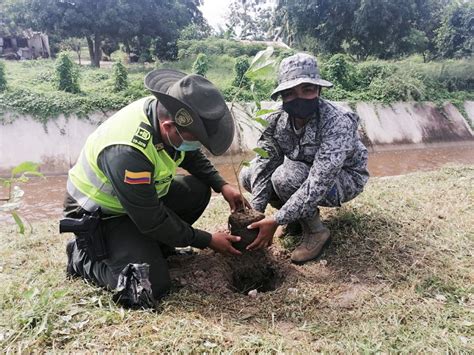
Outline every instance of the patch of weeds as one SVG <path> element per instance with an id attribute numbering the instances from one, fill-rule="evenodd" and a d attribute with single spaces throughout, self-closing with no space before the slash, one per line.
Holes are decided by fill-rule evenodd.
<path id="1" fill-rule="evenodd" d="M 449 302 L 453 302 L 457 303 L 465 299 L 470 294 L 469 289 L 462 287 L 456 287 L 455 285 L 451 284 L 437 276 L 432 275 L 427 277 L 419 283 L 416 287 L 416 291 L 423 296 L 438 299 L 444 300 L 445 299 Z M 471 292 L 474 291 L 472 288 Z"/>

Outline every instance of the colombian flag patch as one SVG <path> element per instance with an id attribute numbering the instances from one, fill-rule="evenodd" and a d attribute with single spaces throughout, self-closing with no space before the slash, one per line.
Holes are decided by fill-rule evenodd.
<path id="1" fill-rule="evenodd" d="M 145 172 L 133 172 L 126 170 L 125 169 L 125 173 L 124 182 L 128 184 L 150 184 L 151 182 L 151 172 L 143 171 Z"/>

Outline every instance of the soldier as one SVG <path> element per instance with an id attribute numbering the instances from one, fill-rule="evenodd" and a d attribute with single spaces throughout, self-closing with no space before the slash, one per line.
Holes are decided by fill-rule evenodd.
<path id="1" fill-rule="evenodd" d="M 240 208 L 243 202 L 237 189 L 226 182 L 200 150 L 201 144 L 216 156 L 222 154 L 230 147 L 234 134 L 234 123 L 222 95 L 211 82 L 199 75 L 189 75 L 173 70 L 154 70 L 145 77 L 145 86 L 155 95 L 137 101 L 125 107 L 110 118 L 89 136 L 76 164 L 69 172 L 64 210 L 67 218 L 62 221 L 63 231 L 76 231 L 76 240 L 69 242 L 66 249 L 68 258 L 67 275 L 82 277 L 104 287 L 117 290 L 116 299 L 125 305 L 136 307 L 152 307 L 155 300 L 165 295 L 170 287 L 170 276 L 165 258 L 177 247 L 193 246 L 199 248 L 209 247 L 221 253 L 239 255 L 239 251 L 232 247 L 232 242 L 241 239 L 225 233 L 209 233 L 191 226 L 202 214 L 209 202 L 212 190 L 222 193 L 232 210 Z M 192 175 L 184 176 L 175 174 L 179 165 Z"/>
<path id="2" fill-rule="evenodd" d="M 357 130 L 359 119 L 357 115 L 321 98 L 321 87 L 331 87 L 332 83 L 321 79 L 316 59 L 312 56 L 304 53 L 299 53 L 283 60 L 279 67 L 278 85 L 270 97 L 274 100 L 281 96 L 282 108 L 271 114 L 267 119 L 269 124 L 259 139 L 258 146 L 269 152 L 269 158 L 257 157 L 251 163 L 250 167 L 242 170 L 240 177 L 242 184 L 254 196 L 250 204 L 258 211 L 264 211 L 269 202 L 280 209 L 272 216 L 252 224 L 249 228 L 260 228 L 259 234 L 254 242 L 248 246 L 249 250 L 257 249 L 271 245 L 273 237 L 278 226 L 299 223 L 302 234 L 301 242 L 291 255 L 292 262 L 301 264 L 318 257 L 331 240 L 329 230 L 321 223 L 318 206 L 337 207 L 355 197 L 362 192 L 369 176 L 367 169 L 368 152 L 361 142 Z"/>

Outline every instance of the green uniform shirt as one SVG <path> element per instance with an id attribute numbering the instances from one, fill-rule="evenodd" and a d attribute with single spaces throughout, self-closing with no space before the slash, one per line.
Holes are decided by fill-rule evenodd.
<path id="1" fill-rule="evenodd" d="M 136 149 L 127 145 L 113 145 L 103 149 L 98 158 L 98 166 L 111 183 L 118 199 L 128 215 L 136 225 L 140 232 L 162 243 L 172 246 L 192 246 L 200 248 L 204 248 L 208 246 L 211 240 L 211 234 L 207 232 L 191 227 L 165 206 L 159 199 L 153 184 L 138 184 L 132 185 L 124 182 L 125 171 L 149 171 L 153 175 L 154 168 L 146 156 Z M 226 183 L 205 155 L 200 150 L 192 152 L 186 152 L 185 157 L 180 166 L 191 174 L 210 186 L 215 192 L 220 192 L 222 187 Z M 153 140 L 154 146 L 163 141 L 157 126 L 156 111 L 156 99 L 151 99 L 146 105 L 146 112 L 154 131 Z M 66 214 L 73 217 L 78 207 L 77 202 L 69 197 L 65 203 Z M 177 160 L 181 154 L 165 144 L 164 148 L 170 156 Z"/>

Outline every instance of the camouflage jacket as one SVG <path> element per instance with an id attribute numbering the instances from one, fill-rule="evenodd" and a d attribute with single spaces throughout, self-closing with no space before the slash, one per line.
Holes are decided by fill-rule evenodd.
<path id="1" fill-rule="evenodd" d="M 293 160 L 306 162 L 311 168 L 305 181 L 276 214 L 275 218 L 278 224 L 283 224 L 303 218 L 308 218 L 314 216 L 319 202 L 334 185 L 335 178 L 343 168 L 351 177 L 354 188 L 361 192 L 368 179 L 367 163 L 368 153 L 361 141 L 357 130 L 359 119 L 358 115 L 333 104 L 327 100 L 319 99 L 319 112 L 304 127 L 303 133 L 299 135 L 295 132 L 291 120 L 286 112 L 279 110 L 266 117 L 269 124 L 263 132 L 258 142 L 258 146 L 269 152 L 269 158 L 257 157 L 253 162 L 253 172 L 250 183 L 253 197 L 252 202 L 253 207 L 259 211 L 264 211 L 272 195 L 272 186 L 271 177 L 276 168 L 282 164 L 285 158 Z"/>

